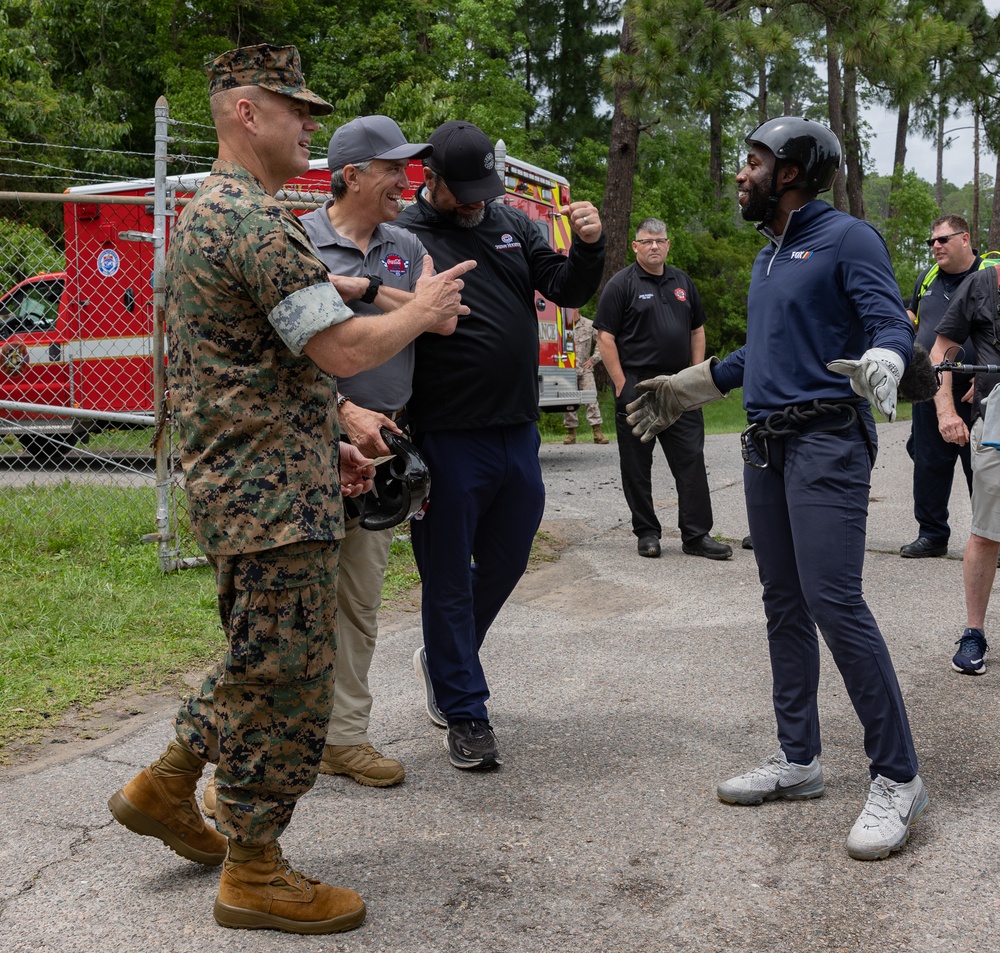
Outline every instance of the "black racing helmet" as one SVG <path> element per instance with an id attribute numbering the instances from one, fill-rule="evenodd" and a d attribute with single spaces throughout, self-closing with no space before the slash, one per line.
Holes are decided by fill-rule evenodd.
<path id="1" fill-rule="evenodd" d="M 428 497 L 430 486 L 430 475 L 426 463 L 412 443 L 403 437 L 384 428 L 380 431 L 383 439 L 392 454 L 391 458 L 376 467 L 373 489 L 353 500 L 360 512 L 360 527 L 369 530 L 381 530 L 393 527 L 412 517 L 422 508 Z"/>
<path id="2" fill-rule="evenodd" d="M 804 170 L 805 182 L 802 187 L 819 192 L 829 191 L 841 164 L 843 153 L 840 142 L 832 131 L 821 123 L 800 117 L 783 116 L 764 121 L 746 136 L 745 143 L 765 145 L 778 159 L 793 161 Z"/>

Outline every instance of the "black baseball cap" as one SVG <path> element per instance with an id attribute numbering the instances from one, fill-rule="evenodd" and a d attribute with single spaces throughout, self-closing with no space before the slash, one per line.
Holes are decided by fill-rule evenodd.
<path id="1" fill-rule="evenodd" d="M 338 128 L 330 140 L 328 152 L 328 167 L 332 170 L 342 169 L 347 165 L 353 165 L 373 159 L 395 160 L 427 157 L 433 149 L 429 143 L 409 143 L 396 122 L 389 117 L 381 115 L 357 117 Z"/>
<path id="2" fill-rule="evenodd" d="M 453 119 L 441 125 L 429 136 L 429 143 L 433 148 L 433 153 L 424 159 L 424 164 L 443 179 L 448 188 L 460 203 L 473 203 L 495 198 L 504 194 L 506 188 L 495 168 L 494 144 L 475 124 Z"/>

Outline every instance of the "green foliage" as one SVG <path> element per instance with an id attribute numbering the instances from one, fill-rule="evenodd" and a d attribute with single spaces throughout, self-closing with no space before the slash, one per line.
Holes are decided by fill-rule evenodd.
<path id="1" fill-rule="evenodd" d="M 882 234 L 886 241 L 893 263 L 896 278 L 904 297 L 909 298 L 918 273 L 932 261 L 924 242 L 930 233 L 930 224 L 940 215 L 929 184 L 918 178 L 914 172 L 910 171 L 903 176 L 900 187 L 892 194 L 892 206 L 889 201 L 891 177 L 869 175 L 865 182 L 865 202 L 869 220 Z"/>
<path id="2" fill-rule="evenodd" d="M 0 294 L 4 293 L 21 280 L 36 274 L 64 270 L 65 258 L 61 251 L 49 240 L 44 231 L 37 227 L 0 218 L 0 248 L 4 248 L 4 254 L 0 256 Z"/>
<path id="3" fill-rule="evenodd" d="M 517 0 L 500 0 L 485 6 L 474 0 L 452 0 L 433 13 L 419 0 L 403 2 L 390 9 L 374 11 L 356 0 L 349 0 L 317 22 L 330 24 L 324 41 L 310 46 L 309 85 L 332 101 L 337 109 L 316 141 L 323 143 L 338 125 L 358 115 L 376 113 L 391 114 L 412 139 L 424 138 L 440 123 L 456 117 L 472 121 L 494 138 L 504 138 L 512 154 L 523 155 L 526 142 L 522 116 L 534 106 L 534 99 L 510 71 L 510 60 L 524 36 L 509 27 L 516 17 Z"/>

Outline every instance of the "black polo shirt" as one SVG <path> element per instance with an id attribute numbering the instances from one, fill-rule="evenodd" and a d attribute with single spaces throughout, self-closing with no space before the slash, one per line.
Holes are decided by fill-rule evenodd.
<path id="1" fill-rule="evenodd" d="M 623 369 L 642 369 L 663 373 L 676 373 L 691 364 L 690 336 L 692 331 L 704 325 L 706 320 L 698 291 L 689 276 L 681 270 L 665 266 L 663 276 L 648 273 L 636 262 L 617 273 L 607 284 L 599 301 L 594 327 L 613 335 Z"/>

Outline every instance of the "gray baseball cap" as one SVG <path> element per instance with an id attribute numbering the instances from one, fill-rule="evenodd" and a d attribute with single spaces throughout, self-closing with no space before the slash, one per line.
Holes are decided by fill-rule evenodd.
<path id="1" fill-rule="evenodd" d="M 373 159 L 394 160 L 427 157 L 434 149 L 429 143 L 408 143 L 397 123 L 387 116 L 375 115 L 357 118 L 339 127 L 330 140 L 328 152 L 328 168 L 333 171 Z"/>

